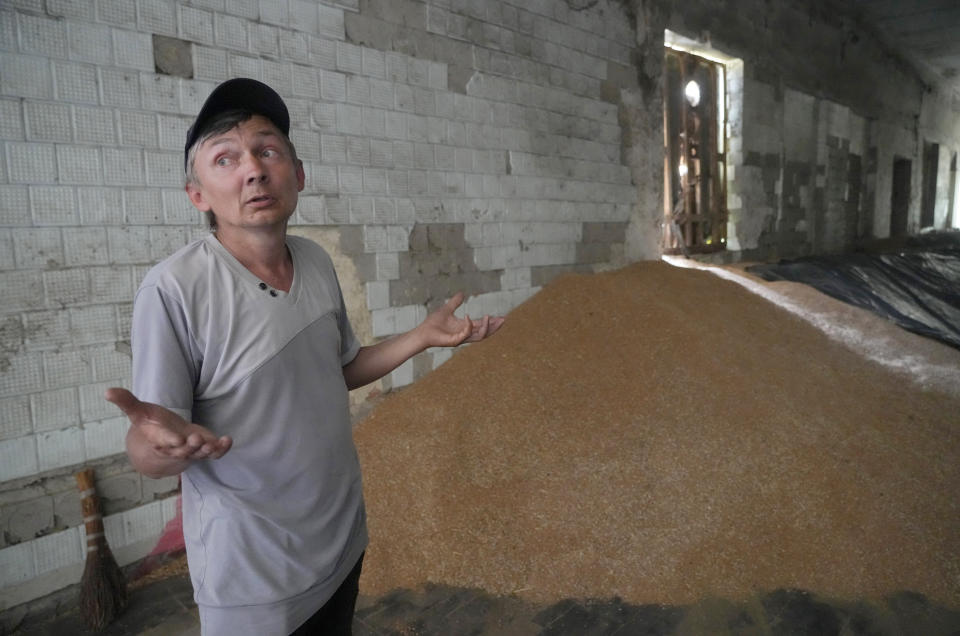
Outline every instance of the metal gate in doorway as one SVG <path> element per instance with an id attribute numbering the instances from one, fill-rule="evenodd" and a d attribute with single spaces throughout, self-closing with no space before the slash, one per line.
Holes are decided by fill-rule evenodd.
<path id="1" fill-rule="evenodd" d="M 706 253 L 725 249 L 727 225 L 726 186 L 726 130 L 724 96 L 724 65 L 681 50 L 666 49 L 664 99 L 664 121 L 665 167 L 664 171 L 665 203 L 662 242 L 664 254 Z"/>

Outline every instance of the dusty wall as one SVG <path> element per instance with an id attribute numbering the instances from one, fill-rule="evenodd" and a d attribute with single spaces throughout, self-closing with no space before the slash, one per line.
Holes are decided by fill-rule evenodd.
<path id="1" fill-rule="evenodd" d="M 665 28 L 676 34 L 689 50 L 728 60 L 727 90 L 731 133 L 728 161 L 728 250 L 721 259 L 763 259 L 846 250 L 859 240 L 889 236 L 893 162 L 895 155 L 912 161 L 908 231 L 920 230 L 923 142 L 940 144 L 934 226 L 946 228 L 957 198 L 951 191 L 951 160 L 960 147 L 960 102 L 956 96 L 940 93 L 863 25 L 825 2 L 690 2 L 679 4 L 656 0 L 634 1 L 628 5 L 637 25 L 638 88 L 626 90 L 621 104 L 629 109 L 641 104 L 655 114 L 663 106 L 660 91 L 661 66 L 643 63 L 658 58 Z M 656 149 L 663 125 L 655 116 L 624 116 L 626 138 Z M 643 186 L 653 182 L 663 159 L 638 161 L 638 149 L 626 151 L 643 201 L 656 203 Z M 641 211 L 634 218 L 639 235 L 650 223 Z"/>
<path id="2" fill-rule="evenodd" d="M 257 77 L 274 85 L 291 107 L 293 138 L 305 163 L 307 182 L 293 230 L 321 241 L 337 262 L 352 321 L 366 341 L 408 330 L 436 303 L 459 288 L 469 293 L 468 313 L 506 313 L 562 271 L 591 271 L 658 256 L 663 196 L 662 63 L 666 28 L 730 59 L 730 249 L 726 257 L 765 257 L 842 249 L 854 238 L 883 235 L 889 224 L 891 163 L 896 154 L 914 159 L 914 183 L 919 183 L 922 141 L 940 143 L 942 173 L 959 147 L 958 103 L 925 88 L 914 73 L 855 23 L 839 17 L 824 4 L 775 1 L 669 3 L 664 0 L 246 0 L 10 0 L 0 10 L 0 360 L 0 609 L 78 579 L 84 551 L 70 475 L 78 466 L 95 463 L 109 515 L 107 531 L 114 549 L 127 560 L 140 557 L 173 514 L 174 480 L 148 481 L 131 472 L 122 455 L 126 421 L 100 398 L 105 386 L 129 384 L 129 320 L 134 289 L 150 265 L 206 231 L 181 190 L 182 139 L 194 113 L 217 82 L 236 75 Z M 448 359 L 449 351 L 429 351 L 404 365 L 371 390 L 404 386 Z M 947 222 L 950 187 L 938 187 L 936 222 Z M 911 219 L 919 218 L 919 190 L 911 204 Z"/>
<path id="3" fill-rule="evenodd" d="M 578 12 L 562 1 L 284 0 L 257 2 L 170 0 L 15 0 L 0 8 L 0 334 L 0 610 L 78 579 L 84 553 L 71 474 L 79 465 L 96 464 L 111 546 L 128 561 L 141 555 L 172 515 L 176 480 L 146 480 L 131 471 L 122 454 L 127 423 L 101 396 L 107 385 L 129 385 L 129 321 L 134 290 L 149 267 L 206 230 L 182 191 L 182 142 L 193 115 L 215 84 L 234 75 L 260 78 L 277 88 L 291 109 L 291 131 L 308 175 L 292 231 L 318 239 L 335 259 L 353 325 L 366 342 L 410 329 L 436 304 L 460 288 L 471 296 L 465 309 L 472 315 L 506 313 L 559 273 L 623 264 L 628 225 L 638 195 L 623 161 L 617 97 L 620 84 L 632 82 L 633 29 L 621 6 L 605 1 Z M 367 392 L 406 385 L 447 359 L 448 351 L 430 351 L 402 366 Z"/>

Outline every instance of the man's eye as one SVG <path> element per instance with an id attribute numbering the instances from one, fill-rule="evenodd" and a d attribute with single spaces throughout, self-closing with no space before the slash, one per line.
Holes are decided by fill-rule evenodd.
<path id="1" fill-rule="evenodd" d="M 216 165 L 219 166 L 225 166 L 229 164 L 229 159 L 226 157 L 220 157 L 216 159 Z"/>
<path id="2" fill-rule="evenodd" d="M 273 149 L 265 149 L 262 154 L 266 157 L 274 157 L 277 155 L 277 151 Z"/>

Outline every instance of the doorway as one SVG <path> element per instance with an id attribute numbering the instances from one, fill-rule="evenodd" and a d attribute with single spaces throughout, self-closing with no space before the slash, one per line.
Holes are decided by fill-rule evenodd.
<path id="1" fill-rule="evenodd" d="M 955 152 L 952 156 L 950 164 L 950 171 L 948 197 L 947 216 L 944 225 L 947 228 L 955 227 L 956 221 L 960 221 L 960 215 L 957 210 L 957 153 Z"/>
<path id="2" fill-rule="evenodd" d="M 724 65 L 682 50 L 667 49 L 665 54 L 664 127 L 665 161 L 664 174 L 665 197 L 662 242 L 664 254 L 708 253 L 725 249 L 728 214 L 726 203 L 726 170 Z"/>
<path id="3" fill-rule="evenodd" d="M 939 143 L 924 142 L 924 148 L 922 168 L 922 181 L 920 228 L 934 227 L 935 221 L 936 195 L 939 158 Z"/>
<path id="4" fill-rule="evenodd" d="M 900 157 L 894 157 L 891 202 L 890 237 L 897 237 L 907 235 L 912 164 L 911 160 Z"/>

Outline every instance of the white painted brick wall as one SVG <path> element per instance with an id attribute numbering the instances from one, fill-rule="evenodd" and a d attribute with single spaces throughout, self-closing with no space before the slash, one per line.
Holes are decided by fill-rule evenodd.
<path id="1" fill-rule="evenodd" d="M 80 464 L 86 459 L 83 441 L 83 430 L 74 427 L 59 430 L 40 433 L 36 435 L 39 471 L 43 471 L 65 466 Z"/>
<path id="2" fill-rule="evenodd" d="M 336 41 L 324 38 L 314 36 L 310 36 L 309 41 L 309 52 L 310 60 L 317 68 L 333 71 L 337 69 L 336 54 Z"/>
<path id="3" fill-rule="evenodd" d="M 125 435 L 129 427 L 129 422 L 125 417 L 102 420 L 98 422 L 89 422 L 84 425 L 84 446 L 88 460 L 125 452 Z"/>
<path id="4" fill-rule="evenodd" d="M 79 405 L 75 386 L 61 389 L 36 393 L 31 396 L 31 401 L 33 420 L 33 431 L 41 432 L 63 428 L 79 424 Z"/>
<path id="5" fill-rule="evenodd" d="M 42 287 L 45 291 L 45 297 L 36 295 L 36 287 L 29 292 L 36 298 L 48 305 L 57 306 L 66 306 L 89 301 L 88 273 L 82 269 L 66 269 L 57 271 L 42 272 Z"/>
<path id="6" fill-rule="evenodd" d="M 244 51 L 248 48 L 247 22 L 239 17 L 217 13 L 214 17 L 214 40 L 217 46 Z"/>
<path id="7" fill-rule="evenodd" d="M 353 196 L 349 198 L 349 219 L 352 224 L 368 224 L 374 222 L 374 213 L 373 198 L 366 196 Z"/>
<path id="8" fill-rule="evenodd" d="M 390 373 L 390 383 L 393 388 L 400 388 L 412 384 L 414 380 L 414 364 L 412 358 L 401 365 L 396 369 Z"/>
<path id="9" fill-rule="evenodd" d="M 386 228 L 382 226 L 366 226 L 363 230 L 363 243 L 365 252 L 382 252 L 386 251 L 387 243 L 387 235 Z"/>
<path id="10" fill-rule="evenodd" d="M 397 215 L 397 222 L 410 226 L 416 222 L 416 212 L 414 202 L 410 199 L 396 199 Z M 406 238 L 409 239 L 409 232 Z"/>
<path id="11" fill-rule="evenodd" d="M 2 90 L 5 95 L 10 95 L 29 98 L 48 99 L 53 96 L 53 88 L 51 62 L 48 58 L 35 56 L 7 54 L 5 53 L 2 58 L 2 64 L 0 70 L 4 79 Z"/>
<path id="12" fill-rule="evenodd" d="M 80 542 L 78 528 L 74 527 L 66 530 L 42 537 L 29 543 L 33 546 L 37 574 L 52 571 L 68 565 L 82 561 L 85 557 L 85 549 Z"/>
<path id="13" fill-rule="evenodd" d="M 336 49 L 337 69 L 346 73 L 362 73 L 362 48 L 356 45 L 341 41 L 337 42 Z"/>
<path id="14" fill-rule="evenodd" d="M 250 47 L 253 53 L 276 58 L 279 54 L 279 36 L 277 28 L 265 24 L 253 23 L 249 25 Z"/>
<path id="15" fill-rule="evenodd" d="M 121 223 L 123 219 L 123 193 L 119 190 L 110 188 L 89 187 L 85 188 L 77 188 L 77 198 L 80 215 L 80 222 L 84 225 L 112 225 Z"/>
<path id="16" fill-rule="evenodd" d="M 321 136 L 321 156 L 324 162 L 334 164 L 341 164 L 346 162 L 346 151 L 347 143 L 346 138 L 340 135 L 327 135 L 325 134 Z"/>
<path id="17" fill-rule="evenodd" d="M 43 573 L 57 573 L 63 581 L 53 581 L 52 585 L 78 583 L 86 557 L 86 535 L 84 527 L 80 525 L 0 550 L 0 588 L 13 595 L 18 584 L 22 584 Z M 150 546 L 159 537 L 164 524 L 176 517 L 177 497 L 168 497 L 118 514 L 103 517 L 106 539 L 121 566 L 147 555 Z M 0 603 L 0 610 L 10 606 Z"/>
<path id="18" fill-rule="evenodd" d="M 56 97 L 67 103 L 97 104 L 99 97 L 97 89 L 97 72 L 95 67 L 91 65 L 74 63 L 62 61 L 53 61 L 53 75 L 56 80 Z"/>
<path id="19" fill-rule="evenodd" d="M 28 215 L 24 213 L 29 207 L 29 189 L 25 186 L 18 186 L 2 185 L 0 188 L 0 220 L 5 226 L 22 225 L 30 225 L 31 221 Z"/>
<path id="20" fill-rule="evenodd" d="M 346 100 L 346 76 L 341 72 L 321 70 L 319 71 L 320 81 L 320 93 L 322 98 L 328 101 L 341 102 Z"/>
<path id="21" fill-rule="evenodd" d="M 162 223 L 163 215 L 163 193 L 155 189 L 125 188 L 123 192 L 123 202 L 124 218 L 127 223 L 141 225 Z"/>
<path id="22" fill-rule="evenodd" d="M 339 187 L 341 192 L 349 194 L 354 193 L 361 193 L 363 190 L 363 168 L 356 166 L 341 166 L 339 170 Z"/>
<path id="23" fill-rule="evenodd" d="M 203 44 L 212 44 L 214 40 L 213 13 L 197 8 L 185 6 L 179 6 L 179 14 L 180 34 L 184 39 Z"/>
<path id="24" fill-rule="evenodd" d="M 385 197 L 373 197 L 373 208 L 374 222 L 379 223 L 394 223 L 397 219 L 397 214 L 395 201 L 391 198 Z M 407 235 L 403 228 L 397 228 L 393 227 L 388 229 L 387 234 L 387 249 L 390 251 L 406 251 L 407 247 Z"/>
<path id="25" fill-rule="evenodd" d="M 24 102 L 24 113 L 26 124 L 27 139 L 33 141 L 71 141 L 70 108 L 68 104 L 45 102 Z"/>
<path id="26" fill-rule="evenodd" d="M 105 183 L 109 185 L 145 185 L 143 158 L 143 152 L 137 149 L 104 148 L 103 153 Z"/>
<path id="27" fill-rule="evenodd" d="M 113 386 L 114 382 L 99 382 L 101 383 L 83 385 L 79 387 L 80 409 L 81 420 L 84 422 L 93 422 L 117 416 L 116 406 L 114 407 L 103 399 L 104 391 L 111 386 Z"/>
<path id="28" fill-rule="evenodd" d="M 255 79 L 261 79 L 262 75 L 261 64 L 259 59 L 251 56 L 228 53 L 228 74 L 232 76 L 247 77 Z"/>
<path id="29" fill-rule="evenodd" d="M 172 497 L 168 497 L 159 501 L 160 505 L 163 522 L 165 525 L 177 517 L 179 506 L 179 496 L 174 496 Z"/>
<path id="30" fill-rule="evenodd" d="M 24 52 L 55 58 L 68 58 L 67 22 L 48 17 L 21 13 L 18 17 L 21 46 Z"/>
<path id="31" fill-rule="evenodd" d="M 345 137 L 346 147 L 346 162 L 361 166 L 365 166 L 369 165 L 371 161 L 370 151 L 370 140 L 364 137 L 355 136 Z M 359 125 L 359 121 L 355 119 L 351 123 L 344 127 L 348 129 Z"/>
<path id="32" fill-rule="evenodd" d="M 70 342 L 69 317 L 64 311 L 43 311 L 23 314 L 24 335 L 21 342 L 27 351 L 62 348 Z"/>
<path id="33" fill-rule="evenodd" d="M 52 267 L 58 267 L 63 265 L 64 259 L 60 231 L 56 228 L 17 228 L 12 231 L 15 263 L 18 268 L 25 269 Z"/>
<path id="34" fill-rule="evenodd" d="M 25 136 L 21 102 L 9 99 L 0 99 L 0 133 L 3 139 L 12 140 L 23 140 Z"/>
<path id="35" fill-rule="evenodd" d="M 533 293 L 530 267 L 573 264 L 583 221 L 627 220 L 634 197 L 628 173 L 620 164 L 620 137 L 616 106 L 597 98 L 608 59 L 628 65 L 631 40 L 615 8 L 571 13 L 560 0 L 431 0 L 426 11 L 428 29 L 439 38 L 484 38 L 469 57 L 476 70 L 465 95 L 447 91 L 448 64 L 346 42 L 344 11 L 361 11 L 359 1 L 192 2 L 169 0 L 103 0 L 80 3 L 51 0 L 27 10 L 20 4 L 0 13 L 0 289 L 4 294 L 0 322 L 22 326 L 25 336 L 14 341 L 7 371 L 0 373 L 0 481 L 122 452 L 127 423 L 101 396 L 106 386 L 129 383 L 129 357 L 117 352 L 116 341 L 128 338 L 132 295 L 150 265 L 204 232 L 203 220 L 182 193 L 182 142 L 192 117 L 216 83 L 234 74 L 258 78 L 275 85 L 290 106 L 295 139 L 308 177 L 296 223 L 361 225 L 364 249 L 373 258 L 373 281 L 366 281 L 366 299 L 377 338 L 412 328 L 426 315 L 423 307 L 389 307 L 390 281 L 399 278 L 399 254 L 407 250 L 413 223 L 467 223 L 466 236 L 480 269 L 500 272 L 502 291 L 471 298 L 470 314 L 504 313 Z M 192 41 L 195 80 L 156 75 L 152 55 L 154 34 Z M 149 535 L 172 514 L 169 502 L 158 502 L 155 508 L 108 520 L 110 537 L 123 545 Z M 0 550 L 0 571 L 11 580 L 57 570 L 66 559 L 55 551 L 41 564 L 32 550 Z M 412 361 L 390 374 L 389 385 L 399 388 L 414 380 Z M 83 545 L 80 531 L 74 539 L 50 538 L 50 546 Z M 443 364 L 449 350 L 433 351 L 433 365 Z"/>
<path id="36" fill-rule="evenodd" d="M 163 221 L 168 225 L 179 225 L 196 226 L 204 221 L 200 212 L 191 204 L 189 199 L 183 195 L 183 189 L 169 189 L 162 192 L 163 204 Z"/>
<path id="37" fill-rule="evenodd" d="M 170 0 L 137 0 L 138 27 L 143 31 L 171 36 L 177 36 L 177 17 L 176 4 Z"/>
<path id="38" fill-rule="evenodd" d="M 77 213 L 75 196 L 73 188 L 53 186 L 32 186 L 30 190 L 31 207 L 34 225 L 77 225 L 79 218 Z"/>
<path id="39" fill-rule="evenodd" d="M 155 113 L 121 110 L 116 113 L 116 128 L 119 133 L 120 142 L 126 146 L 138 146 L 154 147 L 158 145 L 158 134 L 157 117 Z M 113 112 L 104 110 L 102 114 L 109 117 L 104 120 L 113 129 L 114 121 Z"/>
<path id="40" fill-rule="evenodd" d="M 372 165 L 379 166 L 390 166 L 394 164 L 394 144 L 388 140 L 374 139 L 370 141 L 370 161 Z M 383 136 L 382 118 L 381 120 L 380 135 Z"/>
<path id="41" fill-rule="evenodd" d="M 365 284 L 366 292 L 367 307 L 372 311 L 381 309 L 385 309 L 389 307 L 389 283 L 385 281 L 372 281 Z"/>
<path id="42" fill-rule="evenodd" d="M 71 320 L 71 332 L 74 343 L 78 345 L 108 343 L 115 342 L 118 336 L 115 317 L 112 305 L 95 305 L 95 306 L 71 308 L 69 311 Z"/>
<path id="43" fill-rule="evenodd" d="M 387 171 L 387 183 L 388 191 L 391 195 L 404 196 L 409 193 L 409 177 L 407 172 L 403 170 L 394 170 L 392 169 Z M 388 145 L 389 149 L 386 155 L 383 159 L 384 163 L 390 164 L 392 156 L 392 145 Z M 398 199 L 396 200 L 398 207 L 402 200 Z"/>
<path id="44" fill-rule="evenodd" d="M 99 149 L 86 147 L 72 146 L 57 146 L 57 159 L 59 179 L 60 183 L 81 185 L 102 183 L 103 177 Z"/>
<path id="45" fill-rule="evenodd" d="M 127 301 L 132 298 L 135 290 L 132 283 L 131 270 L 127 267 L 96 267 L 89 270 L 91 296 L 101 302 L 113 302 L 118 303 Z M 181 231 L 178 235 L 179 241 L 183 241 Z M 129 365 L 129 358 L 125 363 Z"/>
<path id="46" fill-rule="evenodd" d="M 15 396 L 17 397 L 0 400 L 0 440 L 16 438 L 31 431 L 31 412 L 29 400 L 23 396 Z"/>
<path id="47" fill-rule="evenodd" d="M 124 108 L 139 108 L 141 104 L 138 78 L 139 74 L 134 71 L 104 67 L 98 67 L 99 78 L 98 83 L 100 87 L 100 104 Z"/>
<path id="48" fill-rule="evenodd" d="M 343 10 L 334 6 L 327 6 L 329 5 L 321 2 L 318 6 L 318 34 L 322 36 L 341 40 L 345 38 Z"/>
<path id="49" fill-rule="evenodd" d="M 223 50 L 199 46 L 194 46 L 194 74 L 197 79 L 206 80 L 215 80 L 219 81 L 227 78 L 228 74 L 227 53 Z"/>
<path id="50" fill-rule="evenodd" d="M 386 173 L 383 169 L 375 168 L 363 168 L 363 189 L 366 194 L 385 194 L 387 189 Z"/>
<path id="51" fill-rule="evenodd" d="M 36 565 L 32 543 L 28 542 L 5 548 L 0 551 L 0 589 L 13 586 L 36 577 Z"/>
<path id="52" fill-rule="evenodd" d="M 43 369 L 46 388 L 56 388 L 66 386 L 74 386 L 79 384 L 91 377 L 92 373 L 91 363 L 85 351 L 79 350 L 71 350 L 67 351 L 51 351 L 43 354 Z"/>
<path id="53" fill-rule="evenodd" d="M 189 242 L 189 233 L 185 228 L 179 227 L 149 227 L 150 247 L 150 260 L 155 261 L 161 260 Z"/>
<path id="54" fill-rule="evenodd" d="M 126 513 L 103 516 L 104 532 L 105 538 L 113 551 L 119 547 L 127 544 L 125 530 L 124 517 Z M 85 546 L 86 540 L 86 535 L 85 526 L 81 526 L 79 530 L 82 544 Z"/>
<path id="55" fill-rule="evenodd" d="M 123 29 L 112 29 L 113 48 L 116 62 L 119 66 L 129 67 L 145 71 L 152 71 L 154 67 L 152 52 L 152 44 L 150 35 L 146 33 L 139 33 Z"/>
<path id="56" fill-rule="evenodd" d="M 147 177 L 146 184 L 150 186 L 175 187 L 183 184 L 183 154 L 164 151 L 156 151 L 146 150 L 144 156 L 144 164 Z"/>
<path id="57" fill-rule="evenodd" d="M 149 229 L 143 227 L 107 227 L 107 244 L 110 254 L 110 261 L 114 263 L 147 263 L 150 259 Z"/>
<path id="58" fill-rule="evenodd" d="M 436 348 L 428 350 L 432 357 L 432 369 L 438 369 L 441 365 L 452 357 L 454 350 L 447 348 Z"/>
<path id="59" fill-rule="evenodd" d="M 318 102 L 311 105 L 311 122 L 314 128 L 322 133 L 334 133 L 337 131 L 336 122 L 336 105 L 324 102 Z"/>
<path id="60" fill-rule="evenodd" d="M 114 111 L 111 109 L 81 106 L 75 106 L 73 110 L 74 114 L 76 141 L 81 143 L 96 144 L 115 144 L 118 138 Z M 97 163 L 103 161 L 99 158 L 101 151 L 97 148 L 90 148 L 89 152 L 97 154 Z M 121 118 L 127 118 L 126 111 L 121 111 Z M 103 182 L 101 177 L 97 182 Z"/>
<path id="61" fill-rule="evenodd" d="M 53 183 L 56 179 L 56 163 L 54 146 L 47 144 L 21 143 L 10 143 L 8 149 L 9 179 L 15 183 Z"/>
<path id="62" fill-rule="evenodd" d="M 325 196 L 307 196 L 301 195 L 297 209 L 298 218 L 299 222 L 313 225 L 327 223 L 326 204 Z"/>
<path id="63" fill-rule="evenodd" d="M 111 29 L 104 25 L 76 21 L 68 23 L 69 59 L 97 64 L 108 64 L 114 60 L 112 45 Z M 118 62 L 123 58 L 117 58 Z"/>

